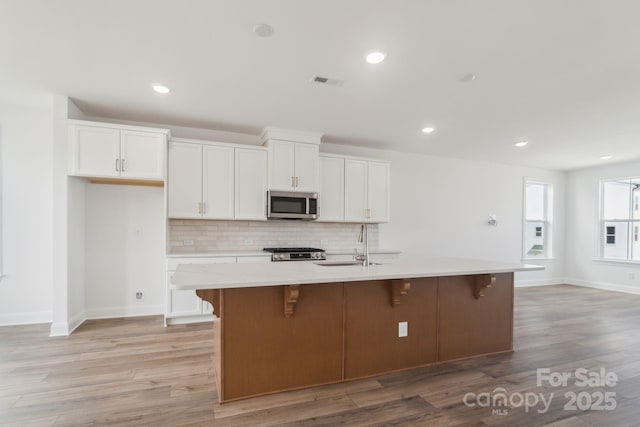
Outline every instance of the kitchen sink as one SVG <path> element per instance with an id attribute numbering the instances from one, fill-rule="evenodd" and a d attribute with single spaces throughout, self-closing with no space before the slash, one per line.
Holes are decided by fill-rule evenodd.
<path id="1" fill-rule="evenodd" d="M 314 264 L 322 266 L 349 266 L 362 265 L 362 261 L 326 261 L 322 262 L 318 262 Z M 370 266 L 381 265 L 381 263 L 370 262 L 369 264 Z"/>

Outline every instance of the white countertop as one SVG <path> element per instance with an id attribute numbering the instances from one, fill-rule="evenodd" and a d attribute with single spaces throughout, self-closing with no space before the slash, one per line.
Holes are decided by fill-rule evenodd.
<path id="1" fill-rule="evenodd" d="M 228 252 L 219 252 L 197 253 L 175 253 L 166 255 L 167 258 L 191 258 L 214 257 L 249 257 L 258 256 L 271 257 L 271 254 L 263 251 L 230 251 Z"/>
<path id="2" fill-rule="evenodd" d="M 174 253 L 165 255 L 168 258 L 191 258 L 214 257 L 248 257 L 259 256 L 270 257 L 272 254 L 264 251 L 222 251 L 218 252 L 196 253 Z M 368 252 L 371 254 L 401 254 L 401 251 L 397 250 L 383 249 L 373 249 Z M 326 250 L 327 255 L 353 255 L 353 250 L 349 251 L 345 250 Z M 357 251 L 362 252 L 361 247 Z"/>
<path id="3" fill-rule="evenodd" d="M 402 252 L 398 250 L 388 249 L 370 249 L 369 252 L 371 254 L 401 254 Z M 328 255 L 353 255 L 354 252 L 353 249 L 349 250 L 327 250 L 326 253 Z M 362 253 L 362 249 L 361 245 L 358 245 L 357 249 L 359 253 Z"/>
<path id="4" fill-rule="evenodd" d="M 246 264 L 180 264 L 173 277 L 171 288 L 178 290 L 217 289 L 322 283 L 428 277 L 481 274 L 539 270 L 544 270 L 542 266 L 527 264 L 519 264 L 459 258 L 405 258 L 367 267 L 359 265 L 339 266 L 322 266 L 310 261 L 298 262 L 281 262 Z"/>

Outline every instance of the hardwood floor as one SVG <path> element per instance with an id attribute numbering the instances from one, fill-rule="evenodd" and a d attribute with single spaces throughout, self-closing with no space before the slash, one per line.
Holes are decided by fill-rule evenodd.
<path id="1" fill-rule="evenodd" d="M 367 425 L 412 426 L 498 425 L 509 426 L 640 426 L 640 296 L 569 286 L 552 286 L 516 289 L 514 338 L 515 353 L 483 357 L 415 369 L 374 378 L 255 398 L 219 405 L 212 368 L 211 324 L 163 327 L 161 317 L 118 319 L 85 322 L 70 338 L 48 338 L 48 325 L 0 327 L 0 426 L 146 425 L 167 426 L 190 425 L 241 426 L 296 425 L 354 426 Z M 552 387 L 546 380 L 539 388 L 536 383 L 536 368 L 549 368 L 551 372 L 574 372 L 581 367 L 593 373 L 603 368 L 618 375 L 617 385 L 611 387 L 577 387 L 574 374 L 565 386 Z M 528 409 L 514 405 L 486 407 L 464 405 L 464 396 L 471 403 L 484 403 L 482 392 L 493 394 L 501 386 L 512 403 L 519 404 L 518 395 L 533 401 L 533 395 L 553 396 L 548 411 L 543 411 L 543 403 Z M 616 409 L 608 411 L 586 410 L 565 410 L 567 391 L 583 396 L 577 403 L 585 404 L 600 392 L 615 392 Z M 492 414 L 492 410 L 502 410 L 502 415 Z"/>

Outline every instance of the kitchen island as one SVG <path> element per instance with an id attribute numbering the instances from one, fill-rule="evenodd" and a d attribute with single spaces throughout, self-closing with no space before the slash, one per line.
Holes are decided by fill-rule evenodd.
<path id="1" fill-rule="evenodd" d="M 394 371 L 470 357 L 513 351 L 513 272 L 543 269 L 538 266 L 453 258 L 433 259 L 415 258 L 368 266 L 305 262 L 250 264 L 205 264 L 179 265 L 173 279 L 172 289 L 195 290 L 201 298 L 211 303 L 216 317 L 213 336 L 214 358 L 219 400 L 223 402 L 275 392 L 378 375 Z"/>

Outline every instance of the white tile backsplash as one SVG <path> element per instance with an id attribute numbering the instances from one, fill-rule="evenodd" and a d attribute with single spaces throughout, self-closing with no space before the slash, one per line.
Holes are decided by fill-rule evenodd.
<path id="1" fill-rule="evenodd" d="M 169 220 L 169 254 L 182 254 L 216 252 L 260 251 L 265 247 L 284 247 L 299 246 L 316 247 L 335 252 L 349 252 L 356 248 L 361 252 L 362 244 L 357 242 L 360 232 L 361 224 L 347 223 L 328 223 L 297 221 L 224 221 L 202 220 Z M 378 248 L 378 224 L 369 224 L 369 245 L 371 250 Z M 193 240 L 193 245 L 184 246 L 184 240 Z"/>

